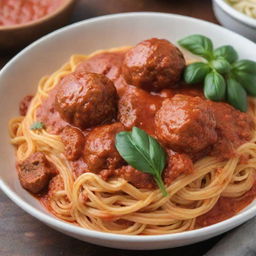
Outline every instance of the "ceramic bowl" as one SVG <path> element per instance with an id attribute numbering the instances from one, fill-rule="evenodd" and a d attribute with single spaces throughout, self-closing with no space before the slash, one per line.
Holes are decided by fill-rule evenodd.
<path id="1" fill-rule="evenodd" d="M 224 0 L 213 0 L 213 6 L 214 12 L 218 20 L 221 24 L 227 28 L 232 30 L 256 42 L 256 19 L 254 19 L 238 11 L 231 6 Z"/>
<path id="2" fill-rule="evenodd" d="M 113 234 L 84 229 L 58 219 L 51 214 L 32 196 L 20 186 L 15 167 L 14 149 L 10 144 L 7 128 L 8 120 L 18 114 L 18 104 L 23 96 L 35 92 L 40 78 L 55 71 L 67 61 L 73 53 L 88 54 L 96 50 L 128 45 L 133 45 L 145 39 L 155 37 L 168 39 L 174 43 L 184 37 L 196 33 L 211 37 L 215 46 L 231 44 L 238 50 L 241 58 L 248 58 L 256 61 L 256 44 L 237 34 L 217 25 L 189 17 L 159 13 L 127 13 L 114 15 L 104 16 L 83 21 L 58 30 L 38 40 L 26 48 L 10 61 L 0 72 L 0 136 L 1 140 L 0 147 L 0 186 L 3 192 L 22 209 L 47 225 L 67 235 L 95 244 L 114 248 L 133 249 L 155 249 L 175 247 L 195 243 L 223 233 L 241 224 L 256 215 L 256 201 L 234 217 L 214 225 L 199 229 L 175 234 L 144 236 L 136 236 Z"/>

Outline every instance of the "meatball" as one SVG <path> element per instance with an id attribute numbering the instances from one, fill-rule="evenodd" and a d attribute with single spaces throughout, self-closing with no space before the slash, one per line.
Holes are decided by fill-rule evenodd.
<path id="1" fill-rule="evenodd" d="M 101 126 L 95 128 L 87 135 L 84 149 L 84 153 L 83 157 L 85 162 L 87 165 L 89 170 L 94 172 L 98 172 L 104 169 L 115 169 L 120 167 L 124 162 L 124 161 L 118 152 L 115 146 L 115 138 L 116 134 L 120 132 L 125 130 L 124 126 L 120 123 L 113 123 L 115 124 Z"/>
<path id="2" fill-rule="evenodd" d="M 128 166 L 124 166 L 116 171 L 116 175 L 126 180 L 133 185 L 138 188 L 143 189 L 152 189 L 156 188 L 156 185 L 152 175 L 148 174 L 149 173 L 144 173 L 136 169 L 131 166 L 127 165 Z"/>
<path id="3" fill-rule="evenodd" d="M 193 171 L 193 163 L 191 159 L 188 155 L 174 152 L 175 151 L 169 150 L 167 151 L 168 155 L 168 160 L 167 165 L 164 171 L 163 175 L 164 179 L 164 183 L 169 185 L 170 184 L 178 177 L 183 174 L 186 175 L 191 174 Z"/>
<path id="4" fill-rule="evenodd" d="M 163 102 L 162 106 L 155 116 L 156 135 L 163 144 L 172 149 L 178 152 L 191 154 L 195 154 L 214 144 L 217 140 L 217 136 L 215 128 L 216 127 L 216 123 L 213 111 L 210 107 L 207 100 L 204 100 L 199 97 L 195 97 L 178 94 L 171 99 L 167 99 Z"/>
<path id="5" fill-rule="evenodd" d="M 53 164 L 48 161 L 45 156 L 44 153 L 40 152 L 36 152 L 30 156 L 24 161 L 22 163 L 18 164 L 18 173 L 21 185 L 26 189 L 31 192 L 34 193 L 38 193 L 48 186 L 49 182 L 54 175 L 56 175 L 56 169 L 53 165 Z"/>
<path id="6" fill-rule="evenodd" d="M 55 102 L 56 108 L 60 115 L 64 120 L 77 127 L 83 129 L 110 122 L 116 117 L 117 109 L 117 93 L 112 81 L 103 75 L 94 73 L 78 72 L 70 74 L 63 78 L 58 86 L 58 90 L 56 95 Z"/>
<path id="7" fill-rule="evenodd" d="M 124 77 L 128 83 L 133 85 L 144 89 L 150 91 L 159 91 L 165 88 L 173 88 L 180 79 L 183 70 L 185 66 L 185 60 L 180 50 L 168 41 L 163 39 L 151 38 L 153 39 L 146 40 L 138 44 L 127 52 L 125 56 L 122 70 Z"/>
<path id="8" fill-rule="evenodd" d="M 72 127 L 70 126 L 66 126 L 63 130 L 61 136 L 62 142 L 64 143 L 65 149 L 65 154 L 68 160 L 72 160 L 72 161 L 76 160 L 82 155 L 84 146 L 84 136 L 82 132 L 77 128 Z"/>
<path id="9" fill-rule="evenodd" d="M 218 140 L 214 145 L 210 155 L 212 155 L 225 160 L 231 158 L 234 154 L 235 149 L 242 144 L 250 140 L 252 136 L 252 132 L 254 128 L 254 122 L 252 117 L 247 113 L 243 113 L 226 103 L 222 102 L 216 102 L 210 101 L 209 103 L 214 113 L 216 121 L 216 129 L 218 136 Z"/>

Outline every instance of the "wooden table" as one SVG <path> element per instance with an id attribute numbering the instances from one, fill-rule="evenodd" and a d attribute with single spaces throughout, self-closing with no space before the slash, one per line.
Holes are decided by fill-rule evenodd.
<path id="1" fill-rule="evenodd" d="M 26 213 L 9 200 L 2 192 L 0 195 L 0 256 L 32 256 L 45 255 L 49 256 L 66 255 L 72 255 L 70 256 L 81 255 L 91 256 L 102 255 L 127 256 L 132 255 L 148 256 L 152 255 L 165 256 L 165 255 L 172 256 L 180 255 L 193 256 L 197 256 L 202 255 L 212 247 L 222 236 L 217 237 L 204 242 L 198 243 L 193 245 L 180 248 L 155 251 L 132 251 L 118 250 L 96 246 L 91 244 L 85 243 L 64 235 L 51 229 Z M 195 17 L 217 23 L 213 13 L 210 0 L 117 0 L 78 0 L 75 8 L 71 22 L 77 21 L 101 15 L 123 12 L 146 11 L 152 11 L 174 13 Z M 0 68 L 9 60 L 12 56 L 0 57 Z"/>

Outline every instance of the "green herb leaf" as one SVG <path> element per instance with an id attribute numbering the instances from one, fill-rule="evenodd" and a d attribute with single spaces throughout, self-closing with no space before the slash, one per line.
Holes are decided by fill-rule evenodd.
<path id="1" fill-rule="evenodd" d="M 232 72 L 243 72 L 256 75 L 256 62 L 249 60 L 241 60 L 236 62 L 233 65 Z"/>
<path id="2" fill-rule="evenodd" d="M 153 137 L 149 136 L 149 152 L 150 158 L 152 161 L 154 165 L 156 170 L 159 170 L 160 175 L 161 175 L 165 167 L 166 163 L 166 154 L 164 150 L 157 141 Z"/>
<path id="3" fill-rule="evenodd" d="M 43 129 L 44 128 L 44 124 L 41 122 L 34 122 L 30 127 L 31 130 L 36 130 Z"/>
<path id="4" fill-rule="evenodd" d="M 142 172 L 151 174 L 165 197 L 168 195 L 161 177 L 163 171 L 166 163 L 166 153 L 158 142 L 144 131 L 134 126 L 131 132 L 121 132 L 116 135 L 116 147 L 118 151 L 125 161 L 130 165 Z"/>
<path id="5" fill-rule="evenodd" d="M 211 71 L 213 72 L 208 73 L 205 79 L 204 84 L 204 94 L 206 97 L 207 98 L 214 101 L 221 101 L 224 99 L 225 99 L 226 88 L 226 84 L 224 79 L 222 75 L 215 71 Z"/>
<path id="6" fill-rule="evenodd" d="M 229 63 L 233 63 L 234 62 L 238 59 L 238 55 L 236 51 L 233 47 L 229 45 L 224 45 L 226 46 L 222 46 L 214 50 L 214 56 L 215 58 L 222 57 L 226 59 Z"/>
<path id="7" fill-rule="evenodd" d="M 193 63 L 187 66 L 184 72 L 184 78 L 185 82 L 189 84 L 198 83 L 204 80 L 204 79 L 206 75 L 210 70 L 210 68 L 208 64 L 201 62 L 195 62 L 197 63 Z"/>
<path id="8" fill-rule="evenodd" d="M 194 54 L 201 56 L 209 60 L 212 59 L 213 55 L 213 46 L 212 41 L 208 38 L 202 35 L 191 35 L 189 36 L 184 38 L 178 41 L 179 45 L 188 50 Z"/>
<path id="9" fill-rule="evenodd" d="M 245 90 L 236 80 L 232 78 L 228 78 L 227 81 L 227 99 L 230 104 L 236 108 L 243 112 L 246 112 L 248 107 L 247 102 L 247 94 Z"/>
<path id="10" fill-rule="evenodd" d="M 248 94 L 252 96 L 256 96 L 256 72 L 255 74 L 247 73 L 242 71 L 232 72 L 232 76 L 241 84 L 248 93 Z"/>
<path id="11" fill-rule="evenodd" d="M 233 65 L 232 72 L 231 70 L 232 75 L 245 89 L 248 93 L 249 94 L 253 96 L 256 96 L 256 62 L 249 60 L 242 60 L 235 62 Z"/>
<path id="12" fill-rule="evenodd" d="M 191 35 L 178 41 L 179 45 L 195 54 L 203 57 L 209 62 L 205 63 L 194 63 L 187 66 L 184 71 L 184 81 L 189 84 L 201 82 L 204 78 L 204 94 L 206 98 L 215 101 L 226 101 L 241 111 L 246 111 L 247 107 L 247 98 L 246 100 L 247 93 L 252 96 L 256 97 L 256 62 L 249 60 L 238 60 L 238 54 L 232 46 L 228 45 L 221 46 L 214 50 L 212 41 L 208 38 L 202 35 Z M 228 89 L 225 83 L 229 84 Z"/>
<path id="13" fill-rule="evenodd" d="M 231 67 L 228 61 L 223 58 L 219 57 L 218 59 L 212 61 L 211 64 L 211 65 L 213 68 L 214 69 L 221 74 L 227 74 L 230 70 Z"/>

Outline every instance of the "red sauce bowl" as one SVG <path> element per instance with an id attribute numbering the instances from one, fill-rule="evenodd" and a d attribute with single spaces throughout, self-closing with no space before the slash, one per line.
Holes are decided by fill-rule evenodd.
<path id="1" fill-rule="evenodd" d="M 11 50 L 19 49 L 27 45 L 38 38 L 67 24 L 71 15 L 75 1 L 76 0 L 62 0 L 61 4 L 56 9 L 42 17 L 41 18 L 26 22 L 27 23 L 16 24 L 8 26 L 4 25 L 0 25 L 0 53 L 4 54 Z"/>

